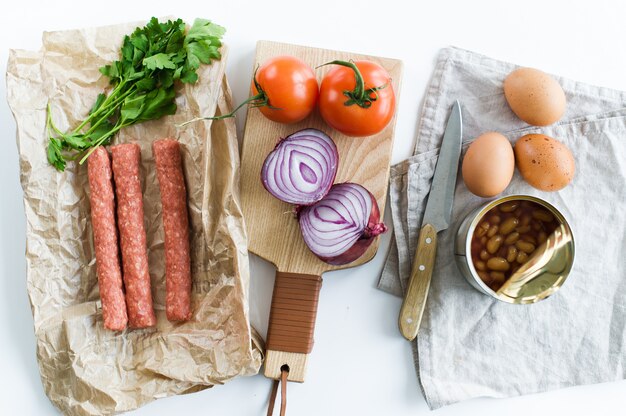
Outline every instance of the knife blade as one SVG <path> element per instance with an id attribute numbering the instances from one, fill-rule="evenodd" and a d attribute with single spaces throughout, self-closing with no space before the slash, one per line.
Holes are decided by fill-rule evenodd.
<path id="1" fill-rule="evenodd" d="M 450 223 L 457 174 L 461 151 L 462 133 L 462 116 L 460 103 L 457 99 L 453 105 L 448 119 L 437 162 L 418 239 L 418 243 L 406 294 L 401 307 L 399 317 L 399 325 L 401 333 L 407 340 L 411 341 L 416 338 L 420 325 L 429 289 L 436 256 L 437 242 L 437 233 L 448 228 Z"/>

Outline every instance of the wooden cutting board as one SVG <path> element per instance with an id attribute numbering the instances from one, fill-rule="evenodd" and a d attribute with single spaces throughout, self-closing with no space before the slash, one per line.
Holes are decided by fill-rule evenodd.
<path id="1" fill-rule="evenodd" d="M 268 193 L 261 183 L 260 174 L 263 162 L 280 139 L 304 128 L 314 128 L 324 131 L 335 141 L 339 152 L 339 165 L 335 183 L 350 181 L 361 184 L 376 197 L 382 215 L 385 205 L 396 116 L 382 132 L 374 136 L 359 138 L 345 136 L 327 125 L 317 111 L 301 122 L 289 125 L 269 121 L 257 109 L 249 108 L 245 124 L 241 164 L 241 190 L 243 210 L 249 238 L 249 250 L 275 265 L 278 272 L 284 272 L 319 276 L 328 271 L 357 266 L 367 262 L 373 258 L 379 245 L 379 237 L 374 241 L 364 255 L 348 265 L 332 266 L 321 261 L 306 247 L 293 212 L 293 206 L 278 200 Z M 281 55 L 292 55 L 301 59 L 313 68 L 333 60 L 369 60 L 377 62 L 390 73 L 398 105 L 403 63 L 399 60 L 265 41 L 258 41 L 254 65 L 255 69 L 269 58 Z M 267 350 L 265 376 L 278 380 L 283 365 L 289 366 L 288 380 L 303 382 L 305 373 L 307 354 L 295 352 Z M 315 68 L 319 84 L 330 67 Z"/>

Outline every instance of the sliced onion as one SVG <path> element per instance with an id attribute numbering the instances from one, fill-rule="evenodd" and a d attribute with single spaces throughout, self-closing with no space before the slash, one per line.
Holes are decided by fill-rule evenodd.
<path id="1" fill-rule="evenodd" d="M 350 263 L 360 257 L 370 245 L 375 237 L 387 230 L 386 224 L 379 222 L 380 214 L 377 202 L 371 193 L 361 185 L 350 183 L 341 183 L 333 186 L 325 197 L 312 205 L 304 207 L 299 210 L 299 222 L 304 241 L 312 252 L 322 260 L 330 264 L 337 265 Z"/>
<path id="2" fill-rule="evenodd" d="M 336 145 L 330 137 L 321 131 L 312 128 L 299 131 L 281 140 L 274 149 L 267 157 L 263 165 L 261 173 L 261 180 L 267 191 L 280 200 L 289 203 L 299 205 L 309 205 L 319 200 L 326 195 L 333 183 L 336 175 L 338 163 L 338 153 Z"/>

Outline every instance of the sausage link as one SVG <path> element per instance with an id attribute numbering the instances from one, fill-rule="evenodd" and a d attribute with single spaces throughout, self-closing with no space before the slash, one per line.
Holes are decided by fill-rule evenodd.
<path id="1" fill-rule="evenodd" d="M 156 318 L 153 308 L 147 252 L 146 234 L 143 219 L 144 215 L 139 166 L 140 162 L 140 147 L 135 144 L 121 144 L 112 147 L 112 164 L 118 204 L 117 208 L 125 286 L 126 290 L 127 307 L 130 326 L 134 328 L 145 328 L 156 325 Z"/>
<path id="2" fill-rule="evenodd" d="M 99 147 L 88 157 L 88 175 L 90 190 L 91 215 L 99 290 L 101 299 L 103 320 L 105 328 L 116 331 L 125 329 L 128 321 L 126 305 L 123 289 L 122 275 L 120 267 L 117 231 L 115 220 L 115 200 L 112 179 L 111 163 L 107 150 L 103 147 Z"/>
<path id="3" fill-rule="evenodd" d="M 191 277 L 189 231 L 189 226 L 186 191 L 179 143 L 172 139 L 164 139 L 153 142 L 153 152 L 155 159 L 162 204 L 162 218 L 164 227 L 166 278 L 166 314 L 169 321 L 185 321 L 191 317 Z"/>

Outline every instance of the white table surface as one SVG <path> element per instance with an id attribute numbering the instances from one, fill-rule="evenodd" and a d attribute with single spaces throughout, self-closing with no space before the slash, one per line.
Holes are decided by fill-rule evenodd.
<path id="1" fill-rule="evenodd" d="M 4 3 L 0 28 L 0 66 L 5 73 L 9 48 L 40 49 L 42 32 L 132 21 L 171 14 L 189 21 L 196 17 L 206 17 L 228 28 L 225 40 L 231 47 L 227 73 L 237 103 L 247 97 L 256 40 L 264 39 L 399 58 L 405 63 L 399 107 L 393 161 L 397 163 L 412 153 L 418 113 L 437 51 L 443 46 L 453 45 L 590 83 L 626 90 L 626 2 L 525 0 L 516 2 L 434 1 L 418 5 L 389 0 L 382 1 L 242 2 L 126 1 L 88 2 L 16 0 Z M 410 348 L 395 328 L 400 300 L 374 288 L 390 241 L 386 235 L 375 260 L 359 268 L 326 274 L 317 319 L 315 347 L 309 362 L 307 380 L 303 385 L 290 383 L 288 391 L 288 415 L 415 415 L 429 412 L 417 382 Z M 25 280 L 25 224 L 15 141 L 15 125 L 6 101 L 6 83 L 0 83 L 0 121 L 3 143 L 0 159 L 0 415 L 53 415 L 58 413 L 43 393 L 35 357 L 35 342 Z M 626 381 L 574 388 L 510 399 L 477 399 L 440 409 L 436 415 L 526 415 L 530 414 L 621 415 L 626 413 Z M 271 381 L 259 376 L 242 378 L 200 393 L 158 400 L 132 413 L 136 415 L 265 415 Z M 251 259 L 251 322 L 264 335 L 266 330 L 274 271 L 270 265 L 255 257 Z M 239 133 L 243 126 L 243 113 L 238 120 Z"/>

